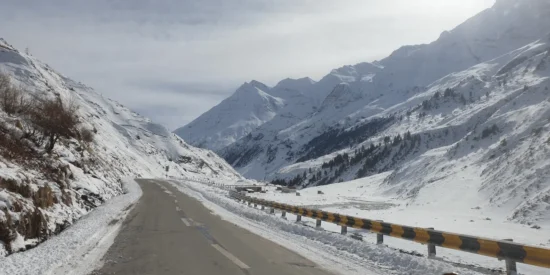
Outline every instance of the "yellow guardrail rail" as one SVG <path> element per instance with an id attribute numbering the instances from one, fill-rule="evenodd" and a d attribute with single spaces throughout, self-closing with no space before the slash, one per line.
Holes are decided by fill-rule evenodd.
<path id="1" fill-rule="evenodd" d="M 317 225 L 320 226 L 320 221 L 330 222 L 342 226 L 342 233 L 347 232 L 347 227 L 367 230 L 378 234 L 378 243 L 383 242 L 383 235 L 404 239 L 428 245 L 429 255 L 435 255 L 435 246 L 438 246 L 482 255 L 497 258 L 501 260 L 506 260 L 506 267 L 508 274 L 516 274 L 516 262 L 547 268 L 550 268 L 550 249 L 526 245 L 506 240 L 496 240 L 435 230 L 433 229 L 414 227 L 361 218 L 345 215 L 274 202 L 247 196 L 238 192 L 231 190 L 230 197 L 250 203 L 284 211 L 283 214 L 287 212 L 298 215 L 299 221 L 302 216 L 318 219 Z"/>

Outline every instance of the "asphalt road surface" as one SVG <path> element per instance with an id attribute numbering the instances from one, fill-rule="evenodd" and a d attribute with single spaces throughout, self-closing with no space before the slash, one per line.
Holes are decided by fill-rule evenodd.
<path id="1" fill-rule="evenodd" d="M 119 274 L 123 275 L 138 274 L 165 275 L 171 274 L 204 275 L 325 275 L 333 274 L 317 267 L 314 263 L 279 245 L 254 234 L 214 215 L 198 201 L 181 193 L 169 184 L 160 180 L 137 180 L 143 191 L 143 195 L 125 221 L 119 234 L 103 259 L 104 265 L 101 269 L 94 271 L 93 274 Z"/>

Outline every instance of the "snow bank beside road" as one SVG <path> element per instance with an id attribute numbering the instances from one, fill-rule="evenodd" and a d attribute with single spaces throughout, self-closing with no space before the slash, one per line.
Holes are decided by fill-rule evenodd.
<path id="1" fill-rule="evenodd" d="M 458 267 L 446 262 L 401 253 L 394 249 L 365 242 L 360 242 L 345 236 L 315 229 L 289 220 L 285 220 L 239 203 L 227 197 L 227 191 L 225 191 L 198 183 L 172 181 L 173 185 L 183 192 L 199 200 L 207 207 L 227 220 L 237 225 L 268 239 L 278 243 L 308 258 L 323 267 L 336 272 L 346 274 L 441 274 L 452 271 L 462 274 L 485 274 L 475 270 Z"/>
<path id="2" fill-rule="evenodd" d="M 36 248 L 23 252 L 13 254 L 7 257 L 0 256 L 0 274 L 17 274 L 21 275 L 52 274 L 87 274 L 97 267 L 102 256 L 107 250 L 114 239 L 122 222 L 133 206 L 142 195 L 142 190 L 134 180 L 128 179 L 124 184 L 127 192 L 123 195 L 113 198 L 95 209 L 59 234 L 46 241 Z"/>

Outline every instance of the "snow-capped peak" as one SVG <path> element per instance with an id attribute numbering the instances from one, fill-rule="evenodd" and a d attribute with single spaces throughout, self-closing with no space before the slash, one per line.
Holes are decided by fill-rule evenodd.
<path id="1" fill-rule="evenodd" d="M 274 90 L 283 89 L 305 92 L 311 89 L 312 85 L 316 83 L 315 81 L 308 77 L 304 77 L 302 78 L 296 79 L 288 78 L 284 79 L 277 83 L 277 84 L 274 88 Z"/>
<path id="2" fill-rule="evenodd" d="M 236 93 L 241 92 L 257 91 L 258 90 L 265 92 L 269 91 L 270 89 L 268 86 L 263 83 L 256 80 L 253 80 L 249 82 L 246 82 L 239 87 L 236 91 Z"/>
<path id="3" fill-rule="evenodd" d="M 7 41 L 0 37 L 0 48 L 2 48 L 10 50 L 16 50 L 11 45 L 7 43 Z"/>
<path id="4" fill-rule="evenodd" d="M 337 69 L 331 70 L 331 74 L 343 77 L 355 77 L 355 80 L 359 80 L 363 76 L 376 73 L 382 71 L 382 66 L 372 63 L 367 62 L 363 62 L 355 65 L 347 65 Z"/>

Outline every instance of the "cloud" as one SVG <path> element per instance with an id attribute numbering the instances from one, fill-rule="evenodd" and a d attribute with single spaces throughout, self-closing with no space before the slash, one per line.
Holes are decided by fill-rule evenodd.
<path id="1" fill-rule="evenodd" d="M 227 96 L 240 84 L 251 79 L 257 79 L 272 85 L 282 78 L 310 76 L 318 79 L 335 67 L 382 58 L 403 44 L 427 43 L 437 38 L 442 31 L 451 28 L 492 4 L 495 0 L 397 0 L 389 1 L 367 0 L 203 0 L 56 0 L 44 1 L 38 0 L 18 1 L 0 0 L 0 37 L 21 48 L 29 47 L 31 53 L 45 61 L 64 74 L 95 87 L 98 91 L 135 109 L 142 110 L 172 128 L 183 125 Z M 177 109 L 178 101 L 181 106 L 188 104 L 186 108 Z"/>

